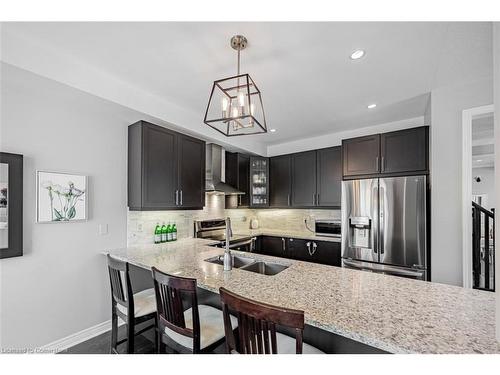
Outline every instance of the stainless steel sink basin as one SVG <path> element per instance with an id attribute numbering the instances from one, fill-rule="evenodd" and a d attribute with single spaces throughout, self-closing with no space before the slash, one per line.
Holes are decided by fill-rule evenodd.
<path id="1" fill-rule="evenodd" d="M 275 263 L 265 262 L 261 261 L 257 261 L 253 263 L 243 267 L 240 269 L 252 272 L 259 273 L 265 275 L 275 275 L 279 273 L 288 268 L 288 266 Z"/>
<path id="2" fill-rule="evenodd" d="M 255 262 L 255 260 L 250 258 L 243 257 L 232 255 L 233 264 L 233 268 L 240 268 L 245 266 L 250 265 Z M 216 264 L 223 265 L 223 255 L 213 257 L 205 260 L 205 261 Z"/>
<path id="3" fill-rule="evenodd" d="M 233 264 L 233 268 L 237 268 L 251 272 L 272 276 L 277 274 L 288 268 L 290 266 L 283 265 L 276 263 L 260 261 L 251 258 L 243 257 L 232 255 Z M 204 260 L 207 262 L 214 263 L 214 264 L 223 265 L 223 255 L 210 258 Z"/>

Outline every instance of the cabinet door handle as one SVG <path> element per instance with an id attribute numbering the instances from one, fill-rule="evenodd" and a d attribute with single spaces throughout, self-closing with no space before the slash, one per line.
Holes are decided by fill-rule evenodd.
<path id="1" fill-rule="evenodd" d="M 379 158 L 380 157 L 376 156 L 375 161 L 375 170 L 378 171 L 379 169 Z"/>
<path id="2" fill-rule="evenodd" d="M 175 205 L 178 205 L 178 190 L 176 190 L 175 193 Z"/>
<path id="3" fill-rule="evenodd" d="M 316 196 L 316 205 L 319 206 L 319 196 L 320 198 L 319 192 Z"/>
<path id="4" fill-rule="evenodd" d="M 312 201 L 313 207 L 315 204 L 316 199 L 316 195 L 317 194 L 313 193 L 312 197 Z"/>
<path id="5" fill-rule="evenodd" d="M 239 200 L 239 204 L 237 205 L 241 206 L 242 205 L 241 200 L 241 194 L 238 196 Z"/>
<path id="6" fill-rule="evenodd" d="M 183 203 L 183 192 L 184 191 L 180 190 L 180 204 L 182 207 Z"/>
<path id="7" fill-rule="evenodd" d="M 281 238 L 282 242 L 282 249 L 284 253 L 286 250 L 285 243 L 285 239 L 283 238 Z"/>
<path id="8" fill-rule="evenodd" d="M 287 205 L 290 206 L 290 194 L 287 194 Z"/>
<path id="9" fill-rule="evenodd" d="M 311 243 L 312 242 L 307 242 L 306 244 L 308 251 L 309 255 L 312 256 L 311 251 L 311 247 L 310 249 Z"/>
<path id="10" fill-rule="evenodd" d="M 317 249 L 317 246 L 316 242 L 313 242 L 313 248 L 311 256 L 314 255 Z"/>
<path id="11" fill-rule="evenodd" d="M 381 168 L 382 172 L 385 171 L 385 159 L 383 155 L 381 158 Z"/>

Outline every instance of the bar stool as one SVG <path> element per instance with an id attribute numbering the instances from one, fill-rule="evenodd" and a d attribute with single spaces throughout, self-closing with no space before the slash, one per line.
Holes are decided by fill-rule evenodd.
<path id="1" fill-rule="evenodd" d="M 196 279 L 173 276 L 162 272 L 153 266 L 152 270 L 157 306 L 158 353 L 162 353 L 164 344 L 181 353 L 203 353 L 210 352 L 222 343 L 225 337 L 222 310 L 206 305 L 198 305 L 197 296 L 197 284 Z M 237 321 L 235 317 L 227 317 L 237 328 Z M 183 297 L 191 307 L 184 309 Z"/>
<path id="2" fill-rule="evenodd" d="M 234 354 L 315 354 L 324 354 L 322 351 L 310 345 L 303 343 L 304 315 L 303 311 L 288 309 L 258 302 L 240 296 L 224 288 L 219 289 L 223 310 L 227 353 Z M 276 325 L 295 329 L 295 338 L 286 335 L 276 331 Z M 236 314 L 238 323 L 238 334 L 236 338 L 234 334 L 232 321 L 229 317 L 229 310 Z"/>
<path id="3" fill-rule="evenodd" d="M 113 258 L 108 254 L 107 257 L 108 269 L 110 278 L 112 302 L 112 319 L 111 342 L 110 353 L 118 354 L 117 346 L 127 341 L 127 353 L 134 353 L 134 337 L 152 328 L 155 328 L 155 347 L 157 341 L 156 324 L 156 306 L 154 288 L 147 289 L 134 294 L 132 290 L 129 273 L 129 263 Z M 127 338 L 118 341 L 118 316 L 127 324 Z M 145 327 L 137 332 L 135 332 L 135 326 L 152 319 L 155 320 L 154 324 Z M 132 310 L 133 314 L 129 314 Z"/>

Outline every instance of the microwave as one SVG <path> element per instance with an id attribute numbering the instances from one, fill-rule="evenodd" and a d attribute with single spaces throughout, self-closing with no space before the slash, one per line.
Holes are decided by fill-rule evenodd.
<path id="1" fill-rule="evenodd" d="M 324 236 L 341 238 L 341 220 L 315 220 L 315 234 L 318 236 Z"/>

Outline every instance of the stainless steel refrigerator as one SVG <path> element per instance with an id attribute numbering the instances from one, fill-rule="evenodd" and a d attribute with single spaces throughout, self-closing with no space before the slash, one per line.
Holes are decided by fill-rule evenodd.
<path id="1" fill-rule="evenodd" d="M 345 267 L 396 275 L 415 279 L 428 280 L 427 243 L 427 218 L 426 207 L 427 191 L 426 176 L 410 176 L 406 177 L 382 178 L 342 181 L 342 265 Z"/>

